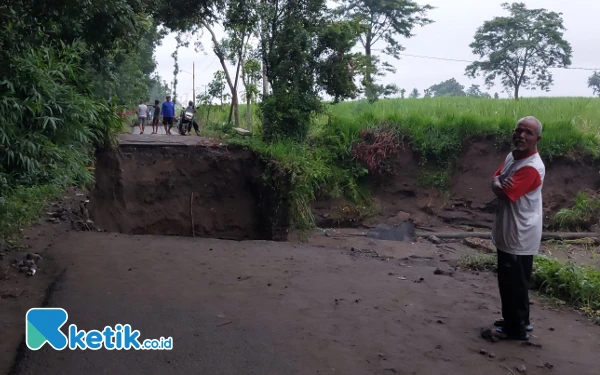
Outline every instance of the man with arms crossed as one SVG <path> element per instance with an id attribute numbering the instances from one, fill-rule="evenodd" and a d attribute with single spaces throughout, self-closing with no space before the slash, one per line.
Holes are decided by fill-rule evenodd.
<path id="1" fill-rule="evenodd" d="M 535 117 L 529 116 L 518 121 L 512 136 L 514 148 L 494 175 L 492 182 L 492 190 L 498 198 L 498 206 L 491 235 L 498 254 L 498 280 L 503 319 L 496 321 L 495 325 L 501 327 L 491 331 L 492 335 L 499 339 L 526 340 L 530 338 L 527 332 L 532 330 L 529 319 L 529 290 L 534 256 L 539 250 L 543 226 L 542 189 L 545 172 L 545 167 L 537 151 L 537 143 L 541 140 L 542 124 Z"/>

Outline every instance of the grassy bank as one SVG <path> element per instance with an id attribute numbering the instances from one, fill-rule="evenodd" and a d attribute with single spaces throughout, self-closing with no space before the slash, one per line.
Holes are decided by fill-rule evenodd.
<path id="1" fill-rule="evenodd" d="M 232 142 L 247 145 L 265 157 L 274 159 L 284 168 L 292 172 L 295 182 L 291 190 L 293 223 L 300 228 L 310 227 L 313 221 L 307 204 L 319 195 L 343 196 L 360 206 L 370 201 L 367 186 L 368 176 L 367 163 L 354 155 L 357 143 L 365 142 L 365 134 L 375 135 L 380 127 L 398 130 L 399 136 L 406 136 L 414 149 L 421 154 L 423 163 L 429 166 L 419 180 L 421 185 L 443 189 L 448 183 L 453 163 L 462 152 L 466 140 L 475 137 L 490 136 L 508 146 L 516 120 L 527 115 L 534 115 L 544 123 L 543 138 L 539 147 L 541 155 L 547 160 L 562 156 L 584 157 L 594 159 L 600 157 L 600 110 L 600 99 L 580 98 L 527 98 L 519 101 L 469 98 L 432 98 L 427 99 L 396 99 L 382 100 L 372 104 L 365 101 L 345 102 L 329 106 L 329 113 L 320 117 L 312 126 L 307 144 L 299 145 L 284 141 L 269 145 L 260 142 L 259 126 L 251 139 L 233 137 Z M 218 121 L 226 121 L 226 116 L 220 119 L 217 111 L 213 111 L 215 121 L 209 127 L 212 134 L 219 131 Z"/>

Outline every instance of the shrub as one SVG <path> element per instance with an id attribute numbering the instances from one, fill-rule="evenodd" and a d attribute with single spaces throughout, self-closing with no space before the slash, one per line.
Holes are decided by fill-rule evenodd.
<path id="1" fill-rule="evenodd" d="M 574 200 L 574 206 L 570 208 L 565 208 L 556 213 L 552 220 L 553 225 L 558 229 L 576 231 L 589 230 L 591 226 L 598 223 L 600 219 L 600 199 L 593 193 L 579 192 Z"/>

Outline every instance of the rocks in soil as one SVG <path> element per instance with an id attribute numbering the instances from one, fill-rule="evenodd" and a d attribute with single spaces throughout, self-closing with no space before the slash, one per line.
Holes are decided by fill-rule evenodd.
<path id="1" fill-rule="evenodd" d="M 491 334 L 491 329 L 487 328 L 489 329 L 483 329 L 480 334 L 482 338 L 483 338 L 492 342 L 496 342 L 499 340 Z"/>
<path id="2" fill-rule="evenodd" d="M 527 367 L 523 364 L 522 364 L 517 367 L 517 371 L 519 371 L 521 373 L 526 373 L 527 371 Z"/>
<path id="3" fill-rule="evenodd" d="M 96 231 L 97 229 L 94 222 L 93 221 L 88 219 L 89 220 L 76 220 L 72 221 L 72 228 L 77 231 Z"/>
<path id="4" fill-rule="evenodd" d="M 18 269 L 22 273 L 26 273 L 31 276 L 35 275 L 38 270 L 38 265 L 43 259 L 39 254 L 35 253 L 30 253 L 25 256 L 25 259 L 18 260 L 13 263 L 12 266 Z"/>
<path id="5" fill-rule="evenodd" d="M 485 253 L 492 253 L 496 251 L 495 247 L 493 245 L 491 240 L 484 239 L 478 238 L 468 237 L 463 240 L 463 243 L 468 246 L 475 249 L 483 251 Z"/>
<path id="6" fill-rule="evenodd" d="M 480 352 L 478 352 L 482 355 L 486 355 L 489 353 L 484 349 L 480 349 Z"/>
<path id="7" fill-rule="evenodd" d="M 441 268 L 437 268 L 434 270 L 434 274 L 437 275 L 442 275 L 453 276 L 454 274 L 454 272 L 450 271 L 446 271 L 439 269 Z"/>
<path id="8" fill-rule="evenodd" d="M 36 265 L 32 265 L 29 269 L 27 273 L 27 275 L 31 276 L 35 275 L 35 274 L 37 271 L 37 267 Z"/>
<path id="9" fill-rule="evenodd" d="M 441 238 L 440 240 L 437 236 L 433 235 L 432 235 L 428 237 L 427 240 L 432 243 L 437 245 L 442 244 Z"/>
<path id="10" fill-rule="evenodd" d="M 34 263 L 36 263 L 42 260 L 42 257 L 38 254 L 33 254 L 29 253 L 26 255 L 26 259 L 29 260 L 34 261 Z"/>

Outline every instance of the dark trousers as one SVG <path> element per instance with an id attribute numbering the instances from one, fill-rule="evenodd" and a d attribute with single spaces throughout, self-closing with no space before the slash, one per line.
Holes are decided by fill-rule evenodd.
<path id="1" fill-rule="evenodd" d="M 498 281 L 500 294 L 502 305 L 502 313 L 504 321 L 504 332 L 509 335 L 523 336 L 526 332 L 525 327 L 530 324 L 529 315 L 529 288 L 531 280 L 533 261 L 533 255 L 514 255 L 498 250 L 498 261 L 497 265 L 498 271 Z"/>

